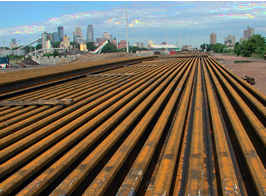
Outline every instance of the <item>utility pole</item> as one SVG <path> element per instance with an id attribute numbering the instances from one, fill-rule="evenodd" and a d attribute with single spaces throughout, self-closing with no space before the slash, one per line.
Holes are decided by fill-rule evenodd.
<path id="1" fill-rule="evenodd" d="M 128 16 L 127 9 L 124 11 L 126 11 L 125 15 L 126 13 L 126 52 L 129 53 L 129 49 L 128 40 Z"/>

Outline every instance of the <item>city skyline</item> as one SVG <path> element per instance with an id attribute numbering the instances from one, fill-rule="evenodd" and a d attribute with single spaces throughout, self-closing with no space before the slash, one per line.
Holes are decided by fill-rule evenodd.
<path id="1" fill-rule="evenodd" d="M 187 44 L 197 48 L 203 42 L 208 43 L 210 32 L 216 32 L 217 36 L 217 42 L 223 43 L 225 37 L 230 34 L 235 36 L 237 41 L 243 37 L 243 31 L 249 26 L 255 29 L 256 33 L 266 35 L 265 19 L 266 13 L 265 11 L 266 3 L 262 2 L 180 2 L 81 2 L 0 2 L 0 9 L 3 13 L 2 17 L 7 17 L 0 25 L 0 45 L 7 45 L 12 38 L 18 39 L 18 44 L 25 43 L 41 36 L 42 32 L 54 32 L 58 26 L 64 26 L 64 31 L 70 38 L 76 27 L 81 27 L 83 36 L 86 32 L 88 24 L 92 24 L 94 29 L 94 37 L 101 37 L 104 32 L 108 32 L 119 40 L 125 40 L 125 20 L 124 13 L 126 8 L 128 12 L 129 22 L 129 43 L 142 42 L 147 43 L 150 39 L 157 43 L 165 42 L 176 44 L 180 47 Z"/>

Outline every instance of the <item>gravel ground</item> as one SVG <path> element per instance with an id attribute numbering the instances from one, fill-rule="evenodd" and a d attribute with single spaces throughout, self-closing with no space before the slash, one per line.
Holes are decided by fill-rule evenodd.
<path id="1" fill-rule="evenodd" d="M 219 63 L 223 65 L 228 69 L 238 76 L 243 77 L 246 75 L 255 78 L 255 79 L 256 84 L 253 86 L 260 91 L 265 95 L 266 95 L 266 60 L 253 58 L 244 57 L 240 57 L 229 55 L 219 54 L 215 54 L 214 57 L 216 57 Z M 245 62 L 238 62 L 240 61 L 247 61 Z"/>

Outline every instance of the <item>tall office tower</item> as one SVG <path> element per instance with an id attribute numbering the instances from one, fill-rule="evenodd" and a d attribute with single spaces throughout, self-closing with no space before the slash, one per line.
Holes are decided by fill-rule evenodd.
<path id="1" fill-rule="evenodd" d="M 83 42 L 83 38 L 81 29 L 82 28 L 78 27 L 74 30 L 76 31 L 73 33 L 74 42 L 77 43 L 82 43 Z"/>
<path id="2" fill-rule="evenodd" d="M 63 26 L 59 26 L 58 29 L 58 35 L 59 41 L 63 41 L 64 35 L 64 27 Z"/>
<path id="3" fill-rule="evenodd" d="M 87 30 L 87 42 L 94 42 L 94 38 L 93 25 L 88 25 Z"/>
<path id="4" fill-rule="evenodd" d="M 248 26 L 246 30 L 244 30 L 244 35 L 243 39 L 245 40 L 249 39 L 253 34 L 254 36 L 254 31 L 255 33 L 254 28 L 252 28 Z"/>
<path id="5" fill-rule="evenodd" d="M 48 38 L 48 33 L 47 32 L 43 32 L 42 35 L 42 49 L 46 49 L 47 47 L 45 46 L 47 46 L 46 42 L 47 44 Z"/>
<path id="6" fill-rule="evenodd" d="M 216 33 L 211 33 L 210 36 L 210 44 L 216 44 Z"/>
<path id="7" fill-rule="evenodd" d="M 53 32 L 52 35 L 52 42 L 59 42 L 59 39 L 58 32 Z"/>

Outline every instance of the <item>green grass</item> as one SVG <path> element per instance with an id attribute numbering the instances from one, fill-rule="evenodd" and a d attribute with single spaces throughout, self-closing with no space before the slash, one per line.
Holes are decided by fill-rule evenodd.
<path id="1" fill-rule="evenodd" d="M 253 61 L 245 60 L 235 60 L 234 63 L 249 63 Z"/>

